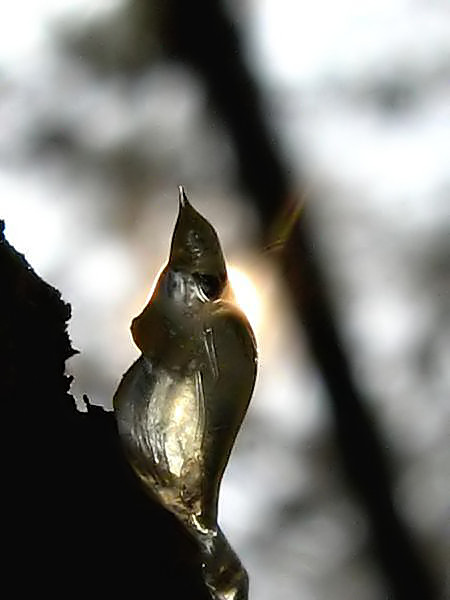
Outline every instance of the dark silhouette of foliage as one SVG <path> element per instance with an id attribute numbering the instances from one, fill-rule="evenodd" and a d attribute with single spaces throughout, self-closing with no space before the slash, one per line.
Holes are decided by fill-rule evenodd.
<path id="1" fill-rule="evenodd" d="M 2 543 L 6 560 L 4 586 L 10 585 L 14 596 L 64 597 L 78 592 L 85 597 L 123 594 L 126 598 L 190 598 L 198 600 L 209 596 L 202 582 L 196 546 L 185 534 L 175 518 L 145 496 L 122 455 L 113 415 L 96 406 L 89 405 L 86 413 L 78 412 L 68 391 L 71 380 L 64 374 L 64 361 L 74 353 L 66 331 L 71 307 L 61 300 L 59 292 L 40 279 L 21 256 L 3 238 L 3 223 L 0 244 L 0 378 L 5 452 L 4 505 L 2 531 Z"/>

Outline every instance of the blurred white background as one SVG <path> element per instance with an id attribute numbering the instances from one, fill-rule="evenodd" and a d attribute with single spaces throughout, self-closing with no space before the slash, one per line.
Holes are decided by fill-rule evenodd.
<path id="1" fill-rule="evenodd" d="M 177 209 L 176 185 L 183 182 L 194 205 L 216 226 L 235 275 L 236 292 L 244 299 L 259 340 L 261 367 L 253 403 L 224 480 L 221 502 L 221 523 L 251 573 L 251 600 L 351 600 L 380 600 L 386 597 L 384 583 L 368 549 L 365 517 L 345 486 L 330 437 L 331 417 L 320 378 L 299 335 L 279 274 L 270 258 L 256 247 L 259 224 L 251 206 L 235 184 L 236 159 L 224 125 L 211 114 L 202 81 L 185 67 L 156 55 L 146 70 L 128 75 L 111 67 L 132 38 L 126 1 L 18 0 L 1 8 L 0 32 L 0 218 L 6 219 L 6 237 L 27 259 L 40 276 L 59 289 L 74 311 L 69 330 L 74 347 L 82 351 L 67 366 L 76 379 L 71 390 L 79 403 L 83 394 L 110 409 L 112 395 L 121 375 L 137 354 L 129 333 L 129 322 L 142 309 L 154 277 L 166 258 Z M 450 90 L 450 7 L 446 0 L 335 1 L 251 0 L 227 5 L 241 37 L 247 62 L 263 90 L 267 120 L 301 196 L 307 187 L 313 188 L 315 233 L 354 373 L 381 427 L 395 472 L 395 498 L 430 566 L 438 573 L 444 570 L 449 533 L 449 444 L 450 338 L 449 334 Z M 94 39 L 99 62 L 76 50 Z"/>

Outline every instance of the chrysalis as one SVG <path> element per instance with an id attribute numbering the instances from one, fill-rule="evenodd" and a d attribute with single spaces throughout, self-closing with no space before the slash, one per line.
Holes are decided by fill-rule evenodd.
<path id="1" fill-rule="evenodd" d="M 230 546 L 217 523 L 218 496 L 223 473 L 252 394 L 256 377 L 257 357 L 255 338 L 246 317 L 231 300 L 225 262 L 218 237 L 210 223 L 193 208 L 180 187 L 179 213 L 172 239 L 169 260 L 160 276 L 151 299 L 143 311 L 132 323 L 132 335 L 142 354 L 125 374 L 114 397 L 114 406 L 120 434 L 129 461 L 150 495 L 178 517 L 200 546 L 205 582 L 215 600 L 246 600 L 248 596 L 248 576 L 239 559 Z"/>

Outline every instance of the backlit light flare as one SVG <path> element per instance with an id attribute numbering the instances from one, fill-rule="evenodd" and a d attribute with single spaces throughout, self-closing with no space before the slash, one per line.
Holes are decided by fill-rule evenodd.
<path id="1" fill-rule="evenodd" d="M 248 319 L 256 335 L 259 335 L 262 319 L 262 299 L 255 284 L 246 272 L 235 266 L 228 266 L 227 270 L 229 279 L 233 290 L 236 302 Z"/>

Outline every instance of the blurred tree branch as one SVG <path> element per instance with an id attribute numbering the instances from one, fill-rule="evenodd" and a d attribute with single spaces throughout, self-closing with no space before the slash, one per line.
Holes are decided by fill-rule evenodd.
<path id="1" fill-rule="evenodd" d="M 333 311 L 313 242 L 314 234 L 305 215 L 294 230 L 283 254 L 280 266 L 286 274 L 285 279 L 311 350 L 324 381 L 333 409 L 336 433 L 346 473 L 369 518 L 374 551 L 383 570 L 392 596 L 399 600 L 409 600 L 414 597 L 431 599 L 436 597 L 435 582 L 415 549 L 410 534 L 394 506 L 386 460 L 380 436 L 363 396 L 352 378 L 350 365 L 333 316 Z M 173 55 L 193 66 L 205 81 L 211 100 L 225 122 L 231 135 L 238 159 L 240 182 L 251 198 L 263 224 L 263 236 L 268 242 L 273 223 L 289 201 L 291 190 L 288 174 L 281 162 L 264 118 L 257 86 L 244 62 L 235 28 L 225 12 L 224 3 L 218 0 L 199 0 L 194 6 L 173 0 L 170 4 L 170 20 L 167 24 L 167 34 Z"/>

